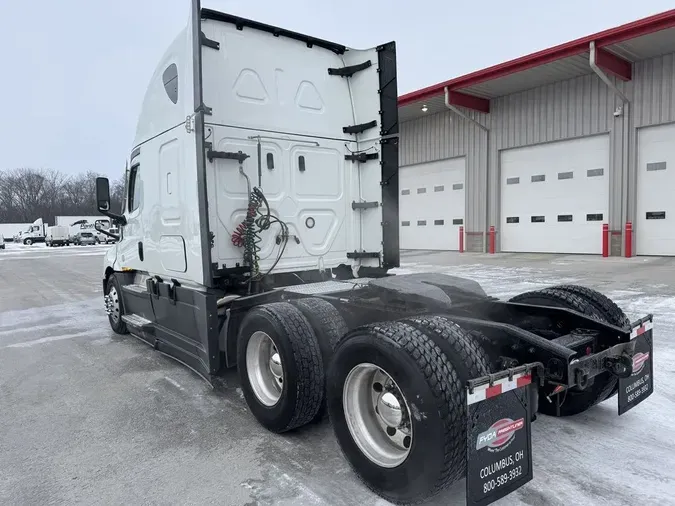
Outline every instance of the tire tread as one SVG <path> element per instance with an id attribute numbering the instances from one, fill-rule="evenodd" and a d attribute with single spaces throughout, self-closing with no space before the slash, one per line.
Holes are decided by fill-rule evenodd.
<path id="1" fill-rule="evenodd" d="M 551 288 L 560 291 L 565 291 L 576 295 L 582 298 L 595 307 L 596 310 L 611 324 L 623 328 L 630 328 L 630 321 L 621 308 L 609 298 L 603 294 L 593 289 L 578 285 L 558 285 Z"/>
<path id="2" fill-rule="evenodd" d="M 309 322 L 297 308 L 286 302 L 277 302 L 258 306 L 257 310 L 266 313 L 270 318 L 274 319 L 287 334 L 292 348 L 293 358 L 297 367 L 296 396 L 296 404 L 293 416 L 286 426 L 278 432 L 285 432 L 306 425 L 315 417 L 322 403 L 324 392 L 324 369 L 318 342 Z"/>
<path id="3" fill-rule="evenodd" d="M 320 328 L 315 328 L 315 331 L 321 331 L 325 333 L 325 337 L 327 337 L 331 353 L 335 349 L 342 336 L 348 332 L 348 328 L 344 319 L 338 310 L 330 303 L 326 300 L 314 297 L 310 297 L 296 300 L 292 302 L 305 316 L 309 313 L 315 317 Z"/>
<path id="4" fill-rule="evenodd" d="M 464 386 L 468 379 L 483 376 L 490 371 L 489 358 L 478 342 L 458 325 L 444 316 L 420 316 L 404 318 L 400 320 L 370 324 L 354 329 L 343 337 L 341 345 L 349 346 L 350 336 L 367 334 L 387 341 L 413 359 L 417 368 L 423 376 L 433 396 L 437 399 L 436 408 L 444 430 L 443 443 L 443 465 L 434 484 L 424 494 L 400 504 L 416 504 L 423 502 L 436 495 L 452 483 L 465 475 L 466 439 L 466 392 Z M 365 485 L 377 492 L 371 485 L 364 481 Z M 452 350 L 449 357 L 445 350 Z M 386 498 L 391 501 L 396 499 Z"/>
<path id="5" fill-rule="evenodd" d="M 436 495 L 452 482 L 457 473 L 457 467 L 462 468 L 462 450 L 466 444 L 462 436 L 461 427 L 465 425 L 466 410 L 465 397 L 458 373 L 437 344 L 424 332 L 405 321 L 392 321 L 365 325 L 349 333 L 342 341 L 348 343 L 350 335 L 366 333 L 387 340 L 410 356 L 415 362 L 417 367 L 424 377 L 434 397 L 438 400 L 437 407 L 444 429 L 444 464 L 435 483 L 425 494 L 403 504 L 417 504 L 423 502 Z M 364 482 L 368 487 L 372 489 L 368 483 Z"/>

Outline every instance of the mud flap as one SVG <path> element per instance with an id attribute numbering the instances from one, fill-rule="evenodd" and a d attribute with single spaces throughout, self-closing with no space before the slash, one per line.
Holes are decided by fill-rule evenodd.
<path id="1" fill-rule="evenodd" d="M 618 406 L 618 414 L 622 415 L 642 402 L 653 393 L 653 324 L 651 320 L 634 323 L 631 333 L 631 339 L 635 341 L 635 347 L 632 359 L 632 371 L 629 377 L 619 378 Z"/>
<path id="2" fill-rule="evenodd" d="M 499 373 L 469 381 L 467 388 L 467 454 L 466 503 L 471 506 L 482 506 L 490 504 L 516 490 L 533 478 L 531 446 L 531 424 L 533 407 L 531 403 L 530 388 L 537 388 L 537 371 L 541 370 L 541 365 L 535 363 L 503 371 Z"/>

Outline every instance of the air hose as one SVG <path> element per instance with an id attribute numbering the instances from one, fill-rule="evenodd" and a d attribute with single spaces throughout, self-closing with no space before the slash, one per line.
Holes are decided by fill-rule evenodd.
<path id="1" fill-rule="evenodd" d="M 260 248 L 259 244 L 262 240 L 259 234 L 260 230 L 256 225 L 256 218 L 264 198 L 257 187 L 252 190 L 249 196 L 249 201 L 246 216 L 243 222 L 239 224 L 232 236 L 232 242 L 235 246 L 244 248 L 243 259 L 245 264 L 251 268 L 251 275 L 256 276 L 259 272 L 259 263 L 260 259 L 259 254 Z"/>
<path id="2" fill-rule="evenodd" d="M 245 219 L 237 227 L 230 237 L 234 246 L 244 248 L 243 258 L 244 264 L 250 267 L 251 280 L 260 278 L 269 274 L 278 263 L 285 250 L 289 235 L 288 225 L 272 214 L 268 202 L 261 189 L 257 187 L 251 188 L 249 179 L 240 167 L 240 171 L 247 180 L 248 186 L 248 205 Z M 259 268 L 260 257 L 259 253 L 261 249 L 260 244 L 262 240 L 260 233 L 270 228 L 274 222 L 279 223 L 282 232 L 276 240 L 280 247 L 276 260 L 271 267 L 265 274 L 261 274 Z M 265 209 L 264 213 L 259 210 L 264 203 Z"/>

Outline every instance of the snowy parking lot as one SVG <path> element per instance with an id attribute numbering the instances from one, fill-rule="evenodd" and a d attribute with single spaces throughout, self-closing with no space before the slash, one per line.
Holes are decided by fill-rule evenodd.
<path id="1" fill-rule="evenodd" d="M 235 371 L 229 371 L 214 390 L 188 370 L 131 337 L 114 335 L 107 324 L 101 293 L 101 269 L 105 246 L 50 248 L 39 246 L 10 245 L 0 253 L 0 425 L 0 504 L 102 504 L 367 505 L 389 504 L 370 493 L 350 470 L 339 449 L 327 420 L 287 435 L 272 435 L 260 427 L 246 408 Z M 541 415 L 533 425 L 534 480 L 501 501 L 499 505 L 675 505 L 675 441 L 672 437 L 675 411 L 675 259 L 501 254 L 405 253 L 399 272 L 442 272 L 478 280 L 490 295 L 505 297 L 552 284 L 578 283 L 597 288 L 615 300 L 632 319 L 654 313 L 655 392 L 649 399 L 625 415 L 617 417 L 616 397 L 576 417 L 557 419 Z M 429 503 L 440 506 L 465 504 L 463 480 Z"/>

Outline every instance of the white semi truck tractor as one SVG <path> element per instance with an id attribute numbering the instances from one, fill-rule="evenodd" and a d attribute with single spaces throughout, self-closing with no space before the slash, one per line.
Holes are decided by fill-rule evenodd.
<path id="1" fill-rule="evenodd" d="M 36 243 L 41 243 L 45 242 L 47 225 L 43 222 L 42 218 L 38 218 L 23 232 L 18 236 L 18 241 L 15 237 L 15 242 L 21 242 L 25 245 L 29 246 Z"/>
<path id="2" fill-rule="evenodd" d="M 121 215 L 111 212 L 108 179 L 97 179 L 98 211 L 111 218 L 116 244 L 107 251 L 102 273 L 105 307 L 113 331 L 132 334 L 199 373 L 209 383 L 228 367 L 237 367 L 245 400 L 258 423 L 276 433 L 297 429 L 328 414 L 344 456 L 366 485 L 386 499 L 400 504 L 422 502 L 466 477 L 468 504 L 489 504 L 533 479 L 530 425 L 538 411 L 555 416 L 571 416 L 613 397 L 623 413 L 651 394 L 652 315 L 631 323 L 612 301 L 590 289 L 571 284 L 523 294 L 508 302 L 489 297 L 475 281 L 438 274 L 391 275 L 390 270 L 399 266 L 397 68 L 394 42 L 362 50 L 208 9 L 192 0 L 190 21 L 165 52 L 151 80 L 140 112 L 135 141 L 129 152 L 125 199 Z M 639 382 L 641 396 L 625 396 Z"/>

